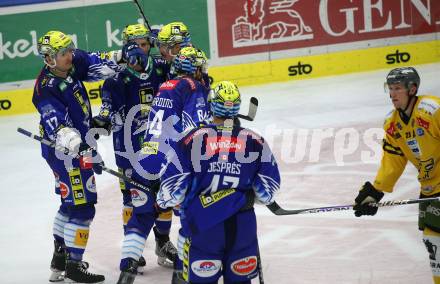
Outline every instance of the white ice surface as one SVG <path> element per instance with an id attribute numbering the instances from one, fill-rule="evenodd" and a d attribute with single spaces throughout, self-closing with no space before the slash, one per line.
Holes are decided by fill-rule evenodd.
<path id="1" fill-rule="evenodd" d="M 255 122 L 243 123 L 262 133 L 270 143 L 279 161 L 282 174 L 282 189 L 277 198 L 279 204 L 286 208 L 295 209 L 331 205 L 351 204 L 360 185 L 366 180 L 374 178 L 378 160 L 368 163 L 361 160 L 361 151 L 372 152 L 362 139 L 354 152 L 343 157 L 343 166 L 335 164 L 341 152 L 333 136 L 318 144 L 319 154 L 315 160 L 316 150 L 310 150 L 311 133 L 319 129 L 335 134 L 349 127 L 357 130 L 361 138 L 368 128 L 380 128 L 387 112 L 393 108 L 382 88 L 387 69 L 382 71 L 242 88 L 243 100 L 242 113 L 246 110 L 248 97 L 257 96 L 260 104 Z M 432 283 L 428 257 L 421 240 L 421 234 L 417 229 L 417 205 L 381 208 L 375 217 L 354 218 L 352 211 L 291 216 L 274 216 L 265 207 L 257 206 L 260 246 L 266 283 L 288 284 L 293 283 Z M 38 115 L 33 114 L 0 118 L 0 168 L 1 172 L 0 253 L 0 283 L 48 283 L 49 267 L 52 251 L 52 222 L 60 201 L 53 191 L 53 175 L 41 157 L 39 143 L 16 133 L 16 127 L 22 127 L 37 133 Z M 104 173 L 97 178 L 99 200 L 96 216 L 91 228 L 89 243 L 85 258 L 91 265 L 90 271 L 106 274 L 106 283 L 115 283 L 119 274 L 118 269 L 122 236 L 121 211 L 121 196 L 116 178 Z M 170 283 L 170 270 L 157 266 L 154 254 L 154 240 L 150 236 L 144 254 L 147 261 L 146 275 L 137 277 L 135 283 Z M 417 198 L 419 192 L 414 168 L 410 165 L 393 192 L 386 196 L 385 200 Z M 440 96 L 440 63 L 418 66 L 422 79 L 420 94 L 428 93 Z M 98 142 L 107 166 L 115 168 L 110 139 L 105 137 Z M 307 146 L 303 157 L 294 162 L 292 158 L 299 136 L 306 139 Z M 175 241 L 178 219 L 174 218 L 171 238 Z M 296 135 L 299 128 L 307 132 L 303 135 Z"/>

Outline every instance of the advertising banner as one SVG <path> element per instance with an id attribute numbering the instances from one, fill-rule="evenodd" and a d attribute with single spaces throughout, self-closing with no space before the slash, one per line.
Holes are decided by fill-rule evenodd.
<path id="1" fill-rule="evenodd" d="M 34 79 L 42 66 L 42 60 L 38 57 L 37 46 L 37 39 L 50 30 L 59 30 L 71 35 L 77 47 L 83 49 L 91 51 L 120 49 L 122 44 L 121 37 L 122 30 L 126 25 L 140 21 L 138 12 L 132 1 L 126 2 L 103 4 L 24 13 L 2 14 L 0 18 L 0 83 L 7 82 Z M 167 1 L 166 8 L 161 0 L 150 0 L 148 1 L 140 1 L 144 7 L 144 11 L 151 25 L 160 25 L 175 21 L 182 21 L 188 26 L 194 43 L 199 47 L 205 50 L 209 50 L 207 14 L 206 0 L 193 0 L 190 5 L 185 1 L 174 0 Z"/>
<path id="2" fill-rule="evenodd" d="M 405 36 L 414 36 L 432 34 L 440 31 L 440 0 L 394 0 L 390 1 L 382 0 L 216 0 L 215 4 L 217 29 L 218 58 L 241 55 L 332 45 Z"/>

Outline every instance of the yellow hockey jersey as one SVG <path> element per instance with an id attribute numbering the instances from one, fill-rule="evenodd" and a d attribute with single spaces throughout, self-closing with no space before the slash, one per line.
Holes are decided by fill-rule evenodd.
<path id="1" fill-rule="evenodd" d="M 407 125 L 401 118 L 397 110 L 392 111 L 387 117 L 384 124 L 385 136 L 383 143 L 383 155 L 380 166 L 374 183 L 375 189 L 391 193 L 395 184 L 403 172 L 408 160 L 418 169 L 418 179 L 421 185 L 421 193 L 426 196 L 429 196 L 440 192 L 440 98 L 433 96 L 419 96 Z"/>

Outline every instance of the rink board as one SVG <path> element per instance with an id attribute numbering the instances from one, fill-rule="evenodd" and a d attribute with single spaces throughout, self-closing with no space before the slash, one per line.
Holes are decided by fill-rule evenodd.
<path id="1" fill-rule="evenodd" d="M 240 86 L 295 80 L 299 80 L 327 76 L 380 69 L 391 69 L 400 66 L 416 65 L 440 61 L 440 40 L 433 41 L 366 49 L 299 57 L 235 65 L 209 67 L 209 73 L 215 81 L 232 80 Z M 31 101 L 32 88 L 25 88 L 5 91 L 0 91 L 0 116 L 28 113 L 35 111 Z M 86 83 L 92 105 L 100 102 L 102 82 Z"/>

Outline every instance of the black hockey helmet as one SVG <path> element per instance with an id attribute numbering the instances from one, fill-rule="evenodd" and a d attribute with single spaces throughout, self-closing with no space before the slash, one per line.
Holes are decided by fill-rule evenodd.
<path id="1" fill-rule="evenodd" d="M 420 77 L 418 73 L 415 68 L 411 67 L 399 67 L 401 68 L 396 68 L 390 71 L 387 76 L 386 79 L 386 83 L 387 85 L 399 83 L 403 83 L 408 90 L 411 85 L 416 85 L 417 91 L 420 85 Z"/>

